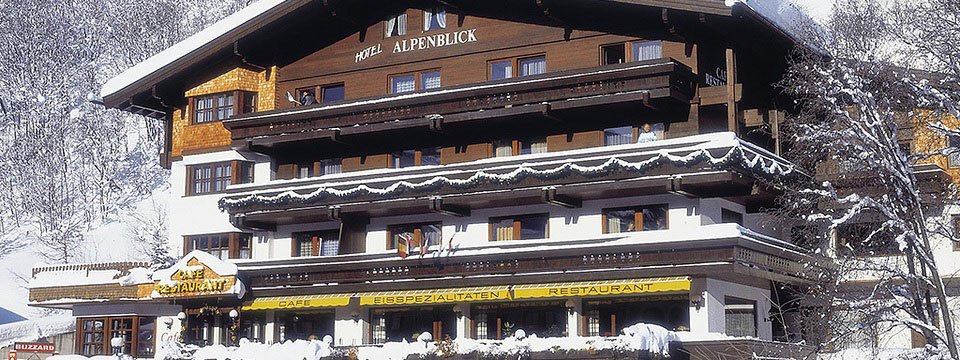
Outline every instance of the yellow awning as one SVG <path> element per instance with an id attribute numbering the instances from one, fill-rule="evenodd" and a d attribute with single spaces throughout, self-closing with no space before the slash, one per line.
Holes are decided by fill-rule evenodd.
<path id="1" fill-rule="evenodd" d="M 250 303 L 243 306 L 242 310 L 248 311 L 251 310 L 296 309 L 330 307 L 347 306 L 354 294 L 329 294 L 313 295 L 291 296 L 283 296 L 256 298 Z"/>
<path id="2" fill-rule="evenodd" d="M 509 290 L 509 286 L 495 286 L 493 287 L 458 288 L 450 289 L 439 289 L 377 292 L 363 293 L 357 294 L 360 298 L 360 305 L 399 305 L 422 304 L 451 303 L 459 302 L 512 300 Z"/>
<path id="3" fill-rule="evenodd" d="M 513 295 L 515 299 L 545 298 L 556 298 L 588 296 L 622 295 L 648 293 L 679 292 L 688 292 L 690 288 L 690 277 L 665 277 L 663 278 L 635 279 L 557 283 L 520 285 L 513 286 Z"/>

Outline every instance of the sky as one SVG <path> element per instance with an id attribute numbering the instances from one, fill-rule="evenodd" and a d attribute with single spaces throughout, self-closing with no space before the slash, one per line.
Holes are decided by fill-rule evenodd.
<path id="1" fill-rule="evenodd" d="M 797 5 L 808 12 L 813 19 L 821 23 L 828 18 L 833 4 L 834 0 L 791 0 Z"/>

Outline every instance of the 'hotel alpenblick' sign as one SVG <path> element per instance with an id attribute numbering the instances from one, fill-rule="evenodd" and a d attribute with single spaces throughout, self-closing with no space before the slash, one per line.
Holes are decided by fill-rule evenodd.
<path id="1" fill-rule="evenodd" d="M 470 29 L 444 33 L 426 35 L 418 37 L 397 40 L 392 47 L 392 54 L 404 53 L 428 49 L 462 45 L 463 44 L 477 42 L 476 29 Z M 355 58 L 355 64 L 384 53 L 383 44 L 378 44 L 365 48 L 357 52 Z"/>
<path id="2" fill-rule="evenodd" d="M 193 251 L 170 268 L 158 270 L 154 275 L 154 279 L 159 280 L 155 283 L 152 298 L 186 298 L 231 295 L 243 296 L 245 286 L 237 280 L 237 266 L 227 263 L 205 252 L 199 251 Z"/>

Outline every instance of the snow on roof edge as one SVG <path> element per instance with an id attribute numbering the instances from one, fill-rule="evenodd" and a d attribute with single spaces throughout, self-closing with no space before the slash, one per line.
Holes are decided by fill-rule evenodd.
<path id="1" fill-rule="evenodd" d="M 160 70 L 181 58 L 199 50 L 206 45 L 282 4 L 288 0 L 259 0 L 254 3 L 219 21 L 203 30 L 183 40 L 111 78 L 102 87 L 100 93 L 101 99 L 112 95 L 132 85 L 138 81 Z"/>

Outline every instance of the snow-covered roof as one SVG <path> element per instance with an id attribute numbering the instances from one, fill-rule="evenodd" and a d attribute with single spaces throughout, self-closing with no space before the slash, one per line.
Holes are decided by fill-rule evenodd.
<path id="1" fill-rule="evenodd" d="M 725 0 L 726 5 L 731 7 L 737 4 L 742 4 L 760 16 L 772 26 L 782 31 L 794 41 L 809 46 L 816 46 L 810 40 L 811 36 L 823 31 L 822 27 L 805 12 L 798 7 L 792 0 Z"/>
<path id="2" fill-rule="evenodd" d="M 100 96 L 104 98 L 115 94 L 154 74 L 158 73 L 171 66 L 184 57 L 204 51 L 206 46 L 212 44 L 217 40 L 233 35 L 246 24 L 250 24 L 283 5 L 295 2 L 294 0 L 259 0 L 250 5 L 161 52 L 134 66 L 107 81 L 101 89 Z M 788 0 L 725 0 L 728 6 L 732 6 L 736 3 L 743 3 L 770 21 L 771 25 L 778 27 L 788 34 L 798 35 L 796 23 L 799 18 L 813 21 Z M 794 36 L 794 39 L 802 39 L 802 36 Z"/>
<path id="3" fill-rule="evenodd" d="M 130 68 L 109 80 L 104 84 L 101 90 L 101 97 L 107 97 L 133 84 L 149 75 L 157 72 L 170 65 L 179 59 L 198 51 L 207 44 L 232 32 L 241 26 L 255 20 L 262 15 L 289 0 L 259 0 L 254 3 L 219 21 L 213 25 L 197 33 L 161 52 Z"/>
<path id="4" fill-rule="evenodd" d="M 0 325 L 0 347 L 10 346 L 15 342 L 34 342 L 48 337 L 72 333 L 76 330 L 76 320 L 73 316 L 61 315 L 47 316 L 32 320 L 26 320 L 8 324 Z"/>

